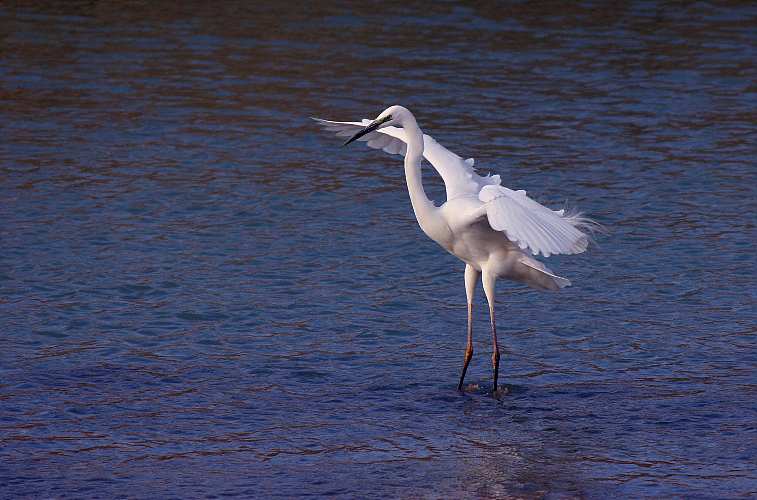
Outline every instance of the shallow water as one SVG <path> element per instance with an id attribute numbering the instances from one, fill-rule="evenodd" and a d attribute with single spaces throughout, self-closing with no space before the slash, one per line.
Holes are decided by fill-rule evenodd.
<path id="1" fill-rule="evenodd" d="M 84 2 L 1 5 L 0 109 L 0 495 L 5 497 L 220 496 L 466 497 L 757 496 L 755 245 L 757 103 L 754 5 L 638 3 L 627 9 L 585 3 L 573 10 L 550 3 L 474 7 L 383 2 L 358 12 L 338 3 L 299 8 L 287 3 L 160 4 L 133 1 L 128 7 Z M 371 117 L 395 102 L 411 108 L 425 131 L 487 172 L 555 207 L 569 200 L 611 229 L 587 255 L 549 259 L 549 265 L 575 284 L 555 295 L 501 282 L 498 295 L 505 396 L 490 398 L 490 344 L 484 298 L 476 298 L 475 355 L 464 395 L 454 391 L 466 343 L 463 266 L 420 233 L 407 198 L 400 159 L 357 145 L 342 149 L 339 140 L 314 127 L 308 116 L 348 120 Z M 442 184 L 427 168 L 427 190 L 443 202 Z"/>

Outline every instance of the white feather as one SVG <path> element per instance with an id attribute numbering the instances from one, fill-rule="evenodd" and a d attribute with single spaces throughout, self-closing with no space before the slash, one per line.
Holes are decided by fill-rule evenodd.
<path id="1" fill-rule="evenodd" d="M 471 355 L 472 307 L 475 289 L 480 279 L 489 305 L 494 347 L 494 364 L 493 391 L 497 392 L 499 350 L 496 343 L 495 286 L 498 277 L 524 283 L 536 289 L 556 291 L 571 284 L 569 280 L 556 274 L 541 262 L 526 253 L 527 248 L 533 255 L 571 254 L 583 252 L 588 247 L 589 237 L 580 230 L 594 225 L 591 221 L 564 209 L 554 211 L 529 198 L 526 192 L 512 190 L 500 185 L 500 176 L 480 176 L 474 171 L 474 159 L 464 159 L 444 148 L 428 135 L 424 135 L 412 113 L 402 106 L 392 105 L 380 113 L 375 121 L 337 122 L 315 119 L 318 123 L 341 137 L 350 137 L 363 132 L 369 124 L 376 123 L 379 128 L 361 137 L 370 147 L 404 155 L 404 169 L 410 202 L 421 230 L 434 241 L 465 263 L 465 289 L 468 305 L 468 348 L 457 390 L 462 390 L 465 375 Z M 448 200 L 439 207 L 427 197 L 422 180 L 422 158 L 427 159 L 444 179 Z"/>
<path id="2" fill-rule="evenodd" d="M 578 228 L 590 227 L 594 222 L 577 214 L 566 214 L 565 209 L 554 211 L 529 198 L 524 190 L 512 190 L 503 186 L 499 175 L 480 176 L 474 169 L 474 158 L 464 160 L 441 145 L 429 135 L 424 134 L 423 155 L 443 178 L 448 201 L 465 195 L 476 197 L 484 204 L 465 217 L 477 218 L 485 214 L 492 229 L 503 232 L 509 240 L 524 250 L 529 248 L 533 255 L 574 254 L 584 252 L 588 246 L 589 238 Z M 400 127 L 388 126 L 367 134 L 359 139 L 370 147 L 383 150 L 392 154 L 406 154 L 407 148 L 405 131 Z M 365 128 L 372 120 L 364 119 L 360 122 L 341 122 L 312 118 L 317 122 L 340 137 L 350 137 Z"/>
<path id="3" fill-rule="evenodd" d="M 478 194 L 482 187 L 501 183 L 498 175 L 484 177 L 477 174 L 473 166 L 474 162 L 472 158 L 464 160 L 441 145 L 429 135 L 424 134 L 424 149 L 423 156 L 437 171 L 444 180 L 448 200 L 466 194 Z M 406 154 L 407 149 L 405 132 L 402 128 L 389 126 L 367 134 L 358 140 L 367 142 L 367 146 L 377 149 L 381 149 L 391 154 Z M 317 122 L 340 137 L 350 137 L 369 125 L 372 121 L 364 119 L 360 122 L 339 122 L 313 118 Z"/>
<path id="4" fill-rule="evenodd" d="M 505 232 L 508 238 L 522 248 L 529 248 L 534 255 L 541 253 L 546 257 L 552 254 L 576 254 L 586 250 L 589 240 L 587 236 L 576 227 L 578 223 L 574 219 L 564 216 L 564 211 L 554 211 L 526 196 L 525 191 L 515 191 L 502 186 L 489 185 L 482 188 L 478 198 L 483 202 L 487 218 L 491 227 L 496 230 Z"/>

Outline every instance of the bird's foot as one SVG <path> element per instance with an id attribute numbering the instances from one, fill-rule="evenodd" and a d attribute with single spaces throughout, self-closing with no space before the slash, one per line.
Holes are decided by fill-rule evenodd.
<path id="1" fill-rule="evenodd" d="M 501 385 L 496 388 L 492 389 L 491 394 L 493 398 L 498 400 L 510 393 L 510 388 L 506 385 Z"/>
<path id="2" fill-rule="evenodd" d="M 457 390 L 462 393 L 473 393 L 477 392 L 481 389 L 480 388 L 479 384 L 473 383 L 467 383 L 469 384 L 462 385 L 458 385 L 458 389 Z"/>

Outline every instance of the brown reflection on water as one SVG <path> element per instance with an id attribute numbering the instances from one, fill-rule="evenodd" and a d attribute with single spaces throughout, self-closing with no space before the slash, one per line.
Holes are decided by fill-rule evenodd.
<path id="1" fill-rule="evenodd" d="M 748 298 L 754 229 L 754 6 L 721 2 L 626 4 L 537 2 L 407 3 L 143 2 L 19 2 L 0 5 L 0 260 L 0 482 L 18 497 L 147 495 L 328 496 L 550 496 L 725 496 L 753 492 L 752 450 L 743 443 L 751 422 L 754 313 Z M 348 149 L 312 126 L 309 116 L 349 120 L 370 117 L 394 102 L 410 107 L 424 129 L 453 151 L 556 207 L 568 199 L 613 229 L 595 253 L 555 262 L 578 286 L 558 296 L 543 296 L 518 288 L 503 289 L 505 375 L 512 392 L 498 402 L 475 391 L 460 396 L 452 390 L 463 348 L 460 269 L 417 231 L 407 199 L 400 159 L 356 147 Z M 486 357 L 477 353 L 471 375 L 474 384 L 488 380 Z M 424 179 L 437 202 L 443 201 L 442 182 L 427 168 Z M 476 326 L 476 353 L 488 352 L 485 317 Z"/>

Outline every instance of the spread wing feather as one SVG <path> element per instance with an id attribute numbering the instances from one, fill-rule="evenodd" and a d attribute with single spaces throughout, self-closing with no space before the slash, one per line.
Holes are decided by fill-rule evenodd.
<path id="1" fill-rule="evenodd" d="M 543 254 L 546 258 L 553 254 L 573 254 L 585 251 L 590 239 L 580 229 L 594 225 L 593 221 L 574 215 L 566 214 L 564 210 L 553 211 L 528 197 L 526 191 L 509 189 L 500 185 L 501 181 L 499 175 L 479 176 L 473 167 L 475 161 L 471 158 L 465 160 L 445 148 L 430 136 L 424 134 L 424 156 L 444 179 L 448 200 L 463 195 L 475 195 L 484 204 L 471 215 L 475 218 L 486 215 L 490 226 L 495 230 L 504 232 L 508 239 L 524 250 L 529 249 L 533 255 Z M 407 152 L 406 135 L 402 128 L 388 126 L 365 135 L 357 140 L 366 142 L 369 147 L 404 156 Z M 350 137 L 370 124 L 370 120 L 365 119 L 360 122 L 339 122 L 313 118 L 317 122 L 340 137 Z"/>
<path id="2" fill-rule="evenodd" d="M 480 176 L 473 167 L 475 161 L 471 158 L 464 160 L 459 156 L 445 148 L 429 135 L 424 134 L 424 156 L 438 172 L 444 180 L 448 200 L 461 195 L 469 194 L 478 195 L 482 187 L 488 185 L 499 185 L 501 181 L 499 175 Z M 382 150 L 388 153 L 405 155 L 407 151 L 406 138 L 405 132 L 402 128 L 390 126 L 369 133 L 357 140 L 366 142 L 369 147 Z M 339 122 L 313 118 L 317 122 L 325 128 L 340 137 L 350 137 L 367 126 L 372 121 L 365 119 L 360 122 Z"/>
<path id="3" fill-rule="evenodd" d="M 553 254 L 575 254 L 585 251 L 589 243 L 589 237 L 578 228 L 587 225 L 585 220 L 578 217 L 566 216 L 563 210 L 555 211 L 543 206 L 527 196 L 525 191 L 515 191 L 500 185 L 496 186 L 491 185 L 482 187 L 478 199 L 483 202 L 489 225 L 495 230 L 504 232 L 508 239 L 523 249 L 529 248 L 534 255 L 543 254 L 546 258 Z"/>

